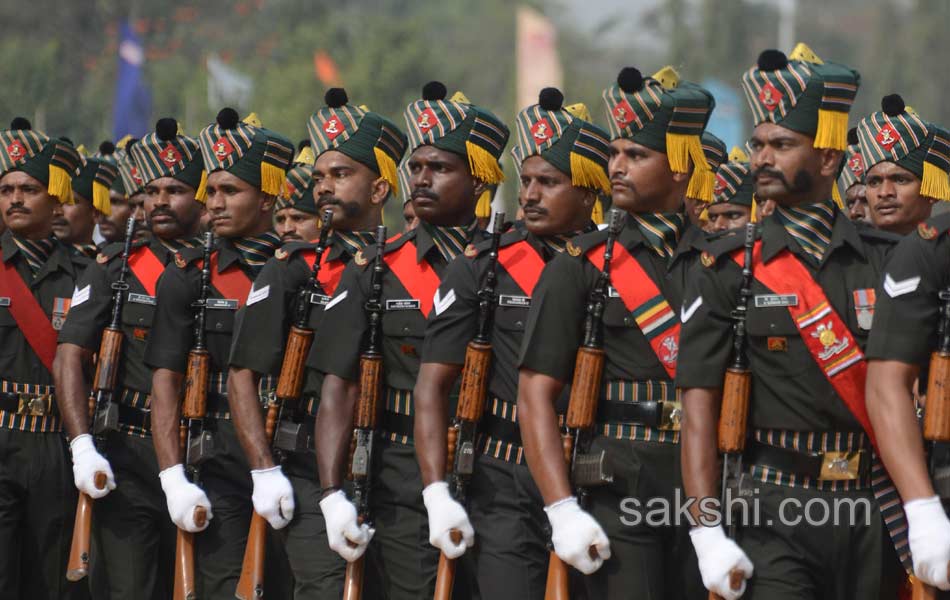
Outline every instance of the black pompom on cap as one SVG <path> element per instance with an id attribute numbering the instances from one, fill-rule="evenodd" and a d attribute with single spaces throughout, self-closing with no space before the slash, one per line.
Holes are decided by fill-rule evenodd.
<path id="1" fill-rule="evenodd" d="M 759 70 L 772 71 L 784 69 L 788 66 L 788 60 L 786 55 L 781 51 L 774 49 L 767 49 L 760 54 L 757 61 L 757 66 Z"/>
<path id="2" fill-rule="evenodd" d="M 561 109 L 563 105 L 564 97 L 561 91 L 553 87 L 546 87 L 541 90 L 539 94 L 539 99 L 538 103 L 542 109 L 550 111 L 556 111 Z"/>
<path id="3" fill-rule="evenodd" d="M 859 140 L 857 130 L 854 126 L 853 128 L 849 129 L 847 133 L 847 145 L 855 145 L 859 143 Z"/>
<path id="4" fill-rule="evenodd" d="M 422 98 L 427 101 L 444 100 L 447 94 L 447 89 L 445 85 L 438 81 L 431 81 L 423 86 L 422 91 Z"/>
<path id="5" fill-rule="evenodd" d="M 338 108 L 344 106 L 348 103 L 348 96 L 344 88 L 330 88 L 326 93 L 324 99 L 326 105 L 331 108 Z"/>
<path id="6" fill-rule="evenodd" d="M 98 149 L 100 154 L 104 156 L 114 154 L 116 149 L 114 144 L 110 141 L 106 140 L 108 141 L 104 141 L 100 144 Z"/>
<path id="7" fill-rule="evenodd" d="M 240 117 L 235 109 L 229 107 L 221 110 L 216 117 L 216 121 L 219 127 L 228 130 L 236 128 Z"/>
<path id="8" fill-rule="evenodd" d="M 72 139 L 65 136 L 61 136 L 60 138 L 63 142 L 64 141 L 73 146 L 75 146 L 75 144 Z"/>
<path id="9" fill-rule="evenodd" d="M 883 97 L 881 103 L 882 111 L 887 115 L 893 117 L 899 115 L 905 111 L 906 106 L 901 96 L 897 94 L 890 94 Z"/>
<path id="10" fill-rule="evenodd" d="M 171 141 L 177 137 L 178 127 L 177 121 L 173 118 L 166 118 L 158 119 L 155 129 L 156 135 L 161 141 Z"/>
<path id="11" fill-rule="evenodd" d="M 297 147 L 297 152 L 299 152 L 305 148 L 310 147 L 312 146 L 311 141 L 308 139 L 304 139 L 299 142 L 299 143 Z"/>
<path id="12" fill-rule="evenodd" d="M 127 142 L 125 148 L 127 152 L 131 150 L 132 146 L 138 143 L 140 138 L 130 138 Z"/>
<path id="13" fill-rule="evenodd" d="M 624 67 L 617 76 L 617 85 L 626 93 L 633 93 L 639 91 L 643 88 L 644 81 L 641 72 L 637 69 L 633 67 Z"/>
<path id="14" fill-rule="evenodd" d="M 11 130 L 31 130 L 32 126 L 29 120 L 23 117 L 17 117 L 12 120 L 10 127 Z"/>

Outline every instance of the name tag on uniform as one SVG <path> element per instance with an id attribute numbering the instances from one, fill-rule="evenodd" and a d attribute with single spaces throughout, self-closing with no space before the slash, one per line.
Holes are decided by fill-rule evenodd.
<path id="1" fill-rule="evenodd" d="M 318 305 L 326 305 L 330 300 L 332 296 L 315 293 L 310 293 L 310 303 Z"/>
<path id="2" fill-rule="evenodd" d="M 9 297 L 0 297 L 0 306 L 5 307 L 9 307 L 11 304 L 11 298 Z"/>
<path id="3" fill-rule="evenodd" d="M 618 291 L 612 286 L 608 286 L 608 297 L 613 298 L 619 298 L 620 296 Z"/>
<path id="4" fill-rule="evenodd" d="M 128 296 L 128 301 L 134 303 L 156 306 L 156 298 L 145 294 L 129 293 Z"/>
<path id="5" fill-rule="evenodd" d="M 239 305 L 238 299 L 220 299 L 208 298 L 206 302 L 206 308 L 210 309 L 229 310 L 237 310 Z"/>
<path id="6" fill-rule="evenodd" d="M 385 308 L 387 311 L 406 310 L 420 310 L 421 305 L 420 300 L 411 298 L 409 299 L 399 299 L 387 300 Z"/>
<path id="7" fill-rule="evenodd" d="M 526 308 L 530 307 L 531 297 L 527 296 L 507 295 L 499 295 L 499 301 L 498 299 L 499 306 L 506 307 L 519 307 Z"/>
<path id="8" fill-rule="evenodd" d="M 754 304 L 756 308 L 775 307 L 781 307 L 798 306 L 798 298 L 797 294 L 789 294 L 785 295 L 773 294 L 767 294 L 763 295 L 754 295 Z"/>

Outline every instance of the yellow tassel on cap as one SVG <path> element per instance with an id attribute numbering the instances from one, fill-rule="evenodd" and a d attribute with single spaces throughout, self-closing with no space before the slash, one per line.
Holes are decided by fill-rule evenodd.
<path id="1" fill-rule="evenodd" d="M 574 117 L 588 122 L 592 121 L 590 112 L 585 103 L 575 103 L 564 107 L 565 112 L 566 111 Z"/>
<path id="2" fill-rule="evenodd" d="M 201 173 L 201 176 L 198 188 L 196 189 L 195 198 L 198 201 L 202 203 L 206 203 L 207 195 L 207 185 L 208 175 L 207 171 L 203 169 Z"/>
<path id="3" fill-rule="evenodd" d="M 266 194 L 274 196 L 280 196 L 284 193 L 285 189 L 286 172 L 281 168 L 266 162 L 261 162 L 261 190 Z"/>
<path id="4" fill-rule="evenodd" d="M 741 148 L 735 145 L 730 151 L 728 156 L 728 160 L 734 162 L 749 162 L 750 159 L 747 153 Z"/>
<path id="5" fill-rule="evenodd" d="M 464 93 L 460 91 L 456 91 L 449 100 L 453 102 L 468 104 L 472 104 L 471 103 Z"/>
<path id="6" fill-rule="evenodd" d="M 497 184 L 504 181 L 504 175 L 496 158 L 483 148 L 470 141 L 465 142 L 471 174 L 482 182 L 489 184 Z"/>
<path id="7" fill-rule="evenodd" d="M 835 111 L 824 109 L 819 109 L 817 128 L 814 145 L 815 148 L 825 148 L 845 151 L 847 147 L 848 112 Z"/>
<path id="8" fill-rule="evenodd" d="M 84 144 L 81 144 L 75 148 L 79 155 L 84 157 L 88 155 L 88 152 Z"/>
<path id="9" fill-rule="evenodd" d="M 715 173 L 711 170 L 704 170 L 695 168 L 689 182 L 686 194 L 687 197 L 697 199 L 706 202 L 714 202 Z"/>
<path id="10" fill-rule="evenodd" d="M 692 158 L 695 169 L 710 170 L 702 148 L 701 138 L 696 135 L 675 134 L 667 132 L 666 137 L 666 150 L 671 170 L 678 173 L 687 173 L 689 169 L 689 159 Z"/>
<path id="11" fill-rule="evenodd" d="M 310 146 L 305 146 L 307 147 L 302 148 L 293 161 L 296 164 L 304 164 L 312 166 L 314 165 L 316 159 L 313 151 Z"/>
<path id="12" fill-rule="evenodd" d="M 380 175 L 383 179 L 389 183 L 391 194 L 396 195 L 399 191 L 399 183 L 398 179 L 397 166 L 391 157 L 378 147 L 374 147 L 374 152 Z"/>
<path id="13" fill-rule="evenodd" d="M 55 197 L 63 204 L 73 204 L 72 179 L 69 173 L 61 167 L 51 164 L 49 165 L 49 173 L 48 194 Z"/>
<path id="14" fill-rule="evenodd" d="M 754 196 L 753 196 L 751 204 L 751 208 L 750 219 L 752 223 L 757 223 L 759 219 L 758 218 L 758 208 L 756 200 Z"/>
<path id="15" fill-rule="evenodd" d="M 262 123 L 259 117 L 256 112 L 252 112 L 243 119 L 243 123 L 259 128 L 263 127 Z"/>
<path id="16" fill-rule="evenodd" d="M 708 223 L 710 219 L 707 207 L 704 207 L 699 216 L 699 218 L 700 222 L 704 222 Z"/>
<path id="17" fill-rule="evenodd" d="M 838 208 L 843 210 L 845 207 L 840 192 L 838 188 L 837 182 L 834 182 L 832 189 L 832 198 L 835 203 L 838 207 Z"/>
<path id="18" fill-rule="evenodd" d="M 475 216 L 478 218 L 490 218 L 492 213 L 491 203 L 493 194 L 491 189 L 486 189 L 480 196 L 477 202 L 475 210 Z"/>
<path id="19" fill-rule="evenodd" d="M 824 64 L 822 59 L 805 43 L 799 42 L 788 56 L 788 60 L 795 60 L 815 64 Z"/>
<path id="20" fill-rule="evenodd" d="M 572 185 L 577 187 L 586 188 L 608 195 L 611 193 L 611 186 L 605 170 L 599 165 L 592 160 L 577 153 L 571 151 L 570 156 L 570 165 L 572 181 Z"/>
<path id="21" fill-rule="evenodd" d="M 129 142 L 132 138 L 131 134 L 126 134 L 125 136 L 116 142 L 115 146 L 120 149 L 125 149 Z"/>
<path id="22" fill-rule="evenodd" d="M 924 161 L 923 172 L 920 193 L 923 196 L 944 201 L 950 201 L 950 179 L 947 172 L 928 162 Z"/>
<path id="23" fill-rule="evenodd" d="M 597 225 L 601 225 L 605 222 L 604 217 L 603 204 L 600 198 L 597 198 L 592 209 L 591 216 L 591 220 Z"/>
<path id="24" fill-rule="evenodd" d="M 675 89 L 678 86 L 680 79 L 678 72 L 671 66 L 665 66 L 651 76 L 652 78 L 660 82 L 663 87 L 669 90 Z"/>
<path id="25" fill-rule="evenodd" d="M 108 216 L 111 214 L 111 205 L 109 193 L 109 189 L 101 183 L 95 180 L 92 185 L 92 203 L 94 208 L 103 215 Z"/>

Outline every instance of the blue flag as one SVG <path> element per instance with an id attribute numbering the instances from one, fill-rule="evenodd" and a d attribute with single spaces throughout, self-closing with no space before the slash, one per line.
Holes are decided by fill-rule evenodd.
<path id="1" fill-rule="evenodd" d="M 127 21 L 120 26 L 120 41 L 118 49 L 118 68 L 113 108 L 114 114 L 113 139 L 119 140 L 128 133 L 139 138 L 151 131 L 151 94 L 143 79 L 142 68 L 145 54 L 141 43 Z"/>

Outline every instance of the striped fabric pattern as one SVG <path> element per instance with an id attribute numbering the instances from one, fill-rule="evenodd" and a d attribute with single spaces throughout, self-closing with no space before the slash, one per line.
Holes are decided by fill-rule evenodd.
<path id="1" fill-rule="evenodd" d="M 212 371 L 209 376 L 209 380 L 208 395 L 216 395 L 226 399 L 227 391 L 228 371 Z M 266 406 L 268 393 L 276 387 L 276 376 L 272 375 L 264 375 L 261 378 L 258 388 L 258 394 L 262 409 Z M 227 404 L 225 401 L 223 411 L 207 412 L 206 418 L 230 420 L 231 416 L 230 412 L 227 408 Z"/>
<path id="2" fill-rule="evenodd" d="M 649 380 L 635 381 L 613 380 L 605 383 L 603 400 L 621 403 L 628 402 L 645 402 L 649 401 L 666 402 L 679 400 L 680 394 L 672 381 L 662 380 Z M 649 441 L 663 443 L 679 443 L 680 431 L 663 430 L 636 423 L 598 423 L 601 435 L 614 439 L 633 441 Z"/>
<path id="3" fill-rule="evenodd" d="M 852 186 L 863 181 L 865 170 L 865 162 L 862 156 L 860 148 L 860 144 L 849 144 L 845 152 L 845 162 L 838 179 L 838 183 L 842 191 L 846 191 Z"/>
<path id="4" fill-rule="evenodd" d="M 140 193 L 144 190 L 144 180 L 130 152 L 118 148 L 114 154 L 117 158 L 118 172 L 127 196 L 131 196 Z"/>
<path id="5" fill-rule="evenodd" d="M 308 122 L 308 129 L 311 141 L 317 156 L 344 143 L 357 133 L 361 121 L 368 111 L 361 107 L 347 104 L 339 107 L 325 106 L 311 115 Z"/>
<path id="6" fill-rule="evenodd" d="M 409 141 L 410 152 L 423 145 L 433 144 L 457 131 L 463 139 L 481 147 L 496 158 L 500 156 L 507 142 L 509 133 L 507 127 L 492 114 L 473 105 L 457 100 L 418 100 L 408 105 L 404 113 Z"/>
<path id="7" fill-rule="evenodd" d="M 728 155 L 726 146 L 724 142 L 716 136 L 711 133 L 704 131 L 701 138 L 702 149 L 710 168 L 715 171 L 728 159 Z"/>
<path id="8" fill-rule="evenodd" d="M 413 392 L 410 390 L 405 390 L 393 388 L 386 386 L 384 392 L 384 410 L 398 415 L 413 416 L 414 414 Z M 382 431 L 381 434 L 384 439 L 405 445 L 412 443 L 412 437 L 392 432 Z"/>
<path id="9" fill-rule="evenodd" d="M 53 250 L 54 244 L 54 240 L 48 239 L 33 241 L 21 238 L 17 236 L 12 236 L 12 239 L 17 247 L 23 254 L 33 276 L 35 276 L 49 258 Z"/>
<path id="10" fill-rule="evenodd" d="M 191 162 L 201 155 L 200 147 L 197 139 L 183 135 L 178 135 L 174 139 L 167 141 L 158 138 L 157 133 L 153 132 L 142 138 L 132 146 L 130 153 L 145 183 L 163 177 L 174 177 L 186 169 Z"/>
<path id="11" fill-rule="evenodd" d="M 805 432 L 769 429 L 754 429 L 753 438 L 760 443 L 805 453 L 852 451 L 862 449 L 871 450 L 871 445 L 864 432 Z M 830 492 L 852 491 L 866 489 L 871 485 L 871 481 L 858 479 L 850 480 L 814 480 L 808 477 L 801 477 L 777 469 L 759 465 L 749 465 L 750 472 L 754 480 L 777 485 Z"/>
<path id="12" fill-rule="evenodd" d="M 445 260 L 449 262 L 464 251 L 465 247 L 469 244 L 472 239 L 477 228 L 477 222 L 474 222 L 468 226 L 446 227 L 428 225 L 428 223 L 422 223 L 422 225 L 430 235 L 434 243 Z"/>
<path id="13" fill-rule="evenodd" d="M 352 255 L 375 242 L 375 233 L 370 231 L 358 232 L 360 231 L 333 231 L 334 239 L 344 246 L 347 254 Z"/>
<path id="14" fill-rule="evenodd" d="M 641 331 L 648 341 L 662 336 L 678 322 L 676 313 L 668 303 L 662 294 L 658 294 L 633 311 L 632 315 Z"/>
<path id="15" fill-rule="evenodd" d="M 720 165 L 716 171 L 716 181 L 714 187 L 714 203 L 732 203 L 751 207 L 753 196 L 753 181 L 751 168 L 749 163 L 743 162 L 728 161 Z"/>
<path id="16" fill-rule="evenodd" d="M 636 133 L 642 130 L 662 112 L 664 101 L 664 89 L 660 82 L 651 78 L 646 78 L 644 87 L 640 90 L 631 94 L 627 94 L 615 83 L 603 91 L 602 96 L 606 106 L 608 127 L 611 138 L 628 137 L 634 137 Z M 672 99 L 668 98 L 666 102 L 668 106 L 672 104 Z M 664 132 L 666 123 L 664 121 L 663 126 Z"/>
<path id="17" fill-rule="evenodd" d="M 483 433 L 478 441 L 478 445 L 481 449 L 482 454 L 514 464 L 522 464 L 524 460 L 524 451 L 522 445 L 495 438 Z M 509 402 L 493 396 L 490 400 L 490 404 L 485 408 L 488 413 L 496 417 L 517 424 L 517 402 Z"/>
<path id="18" fill-rule="evenodd" d="M 309 165 L 301 164 L 293 167 L 287 173 L 285 183 L 285 196 L 278 198 L 275 206 L 275 210 L 281 210 L 285 208 L 291 208 L 298 204 L 301 200 L 306 200 L 306 196 L 312 194 L 312 167 Z"/>
<path id="19" fill-rule="evenodd" d="M 819 264 L 830 243 L 835 215 L 835 207 L 832 200 L 814 204 L 791 208 L 777 207 L 775 213 L 787 232 L 809 256 Z"/>
<path id="20" fill-rule="evenodd" d="M 125 405 L 145 411 L 149 411 L 151 398 L 150 394 L 134 390 L 127 388 L 123 388 L 118 395 L 118 402 Z M 129 436 L 144 438 L 151 437 L 151 430 L 142 427 L 129 425 L 119 422 L 119 431 Z"/>
<path id="21" fill-rule="evenodd" d="M 678 213 L 671 213 L 667 214 L 659 213 L 632 214 L 636 222 L 639 230 L 647 241 L 650 248 L 660 256 L 666 258 L 672 257 L 679 242 L 680 235 L 685 225 L 685 215 Z"/>
<path id="22" fill-rule="evenodd" d="M 0 428 L 37 433 L 59 432 L 63 429 L 55 400 L 51 404 L 51 414 L 40 416 L 33 416 L 4 411 L 0 411 Z M 6 381 L 0 381 L 0 392 L 19 394 L 54 395 L 54 387 L 47 385 L 17 383 Z"/>
<path id="23" fill-rule="evenodd" d="M 921 177 L 923 168 L 921 163 L 925 161 L 934 165 L 944 172 L 950 171 L 950 134 L 938 126 L 924 121 L 914 112 L 907 111 L 895 116 L 890 116 L 883 112 L 875 112 L 861 120 L 857 128 L 861 155 L 865 169 L 869 169 L 878 163 L 884 161 L 894 162 L 912 171 Z"/>
<path id="24" fill-rule="evenodd" d="M 240 255 L 240 261 L 250 269 L 255 277 L 257 276 L 268 259 L 272 256 L 281 243 L 280 238 L 273 232 L 267 232 L 259 236 L 242 237 L 231 240 L 234 247 Z"/>

